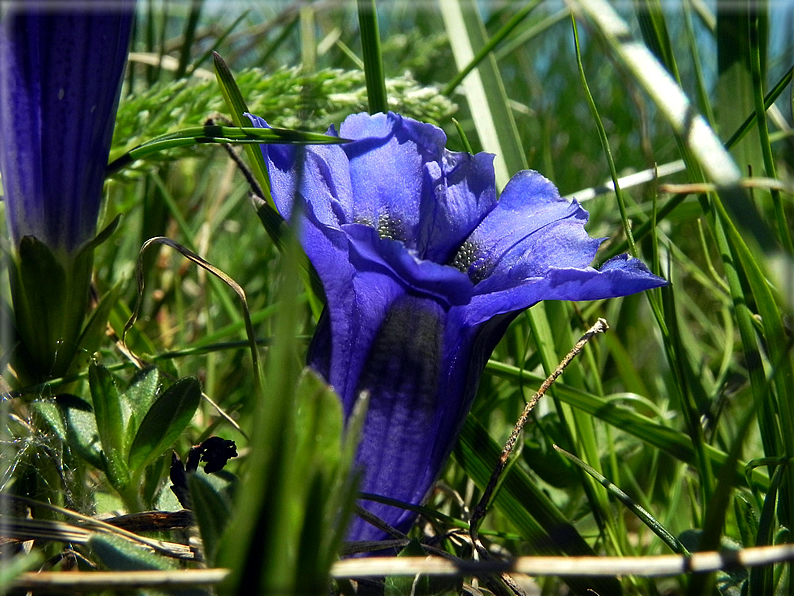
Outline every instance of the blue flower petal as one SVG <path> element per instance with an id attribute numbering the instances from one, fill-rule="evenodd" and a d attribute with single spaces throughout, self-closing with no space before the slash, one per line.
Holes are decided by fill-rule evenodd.
<path id="1" fill-rule="evenodd" d="M 364 472 L 361 490 L 413 503 L 423 500 L 438 471 L 440 457 L 447 455 L 440 452 L 436 443 L 444 412 L 441 389 L 445 311 L 432 299 L 403 296 L 392 304 L 380 328 L 362 369 L 356 390 L 370 393 L 370 401 L 357 460 Z M 411 523 L 414 513 L 368 502 L 366 508 L 403 530 Z M 379 531 L 359 521 L 350 529 L 349 538 L 361 540 L 381 535 Z"/>
<path id="2" fill-rule="evenodd" d="M 380 238 L 375 229 L 358 224 L 354 224 L 342 227 L 350 240 L 351 251 L 350 256 L 351 262 L 358 272 L 375 271 L 390 275 L 397 282 L 403 284 L 406 291 L 410 291 L 418 295 L 425 294 L 449 306 L 464 304 L 469 301 L 474 288 L 468 276 L 450 267 L 418 258 L 414 252 L 407 249 L 402 242 Z"/>
<path id="3" fill-rule="evenodd" d="M 598 271 L 589 266 L 601 241 L 589 237 L 583 228 L 589 215 L 578 203 L 561 200 L 555 186 L 536 172 L 517 173 L 496 202 L 492 155 L 451 153 L 444 148 L 445 137 L 441 129 L 392 114 L 349 116 L 340 129 L 340 136 L 355 140 L 345 145 L 299 148 L 269 145 L 262 148 L 272 180 L 272 192 L 280 212 L 300 227 L 302 245 L 322 280 L 328 301 L 311 345 L 308 361 L 338 390 L 348 416 L 361 390 L 370 393 L 370 407 L 356 461 L 363 468 L 362 490 L 415 504 L 423 502 L 447 459 L 471 405 L 486 360 L 516 313 L 543 299 L 585 300 L 625 295 L 664 284 L 635 259 L 624 256 L 611 260 Z M 398 529 L 407 530 L 416 516 L 398 508 L 368 503 L 364 506 Z M 348 533 L 348 540 L 383 539 L 382 532 L 357 519 Z M 300 220 L 294 217 L 293 200 L 299 201 Z M 263 120 L 251 117 L 255 125 L 266 126 Z"/>
<path id="4" fill-rule="evenodd" d="M 484 153 L 474 155 L 445 151 L 439 162 L 430 162 L 425 165 L 419 228 L 417 234 L 417 252 L 422 258 L 440 263 L 446 263 L 487 214 L 496 206 L 495 179 L 493 164 L 493 155 Z"/>
<path id="5" fill-rule="evenodd" d="M 349 204 L 353 211 L 352 216 L 347 222 L 365 224 L 377 229 L 381 237 L 404 241 L 411 248 L 415 237 L 422 192 L 422 172 L 425 163 L 439 158 L 446 139 L 439 129 L 430 130 L 417 123 L 393 114 L 378 114 L 371 117 L 367 115 L 356 115 L 348 117 L 340 128 L 340 135 L 357 141 L 347 144 L 343 149 L 349 161 L 350 182 L 355 192 Z"/>
<path id="6" fill-rule="evenodd" d="M 468 306 L 465 321 L 467 325 L 478 325 L 497 315 L 523 310 L 542 300 L 565 300 L 572 301 L 606 299 L 627 295 L 667 285 L 665 280 L 652 274 L 640 260 L 623 254 L 610 260 L 599 271 L 591 267 L 579 268 L 549 268 L 543 277 L 526 279 L 523 283 L 488 293 L 484 292 L 474 296 Z M 487 289 L 490 279 L 477 286 L 478 291 Z"/>
<path id="7" fill-rule="evenodd" d="M 16 3 L 0 23 L 0 130 L 3 148 L 0 152 L 0 169 L 3 175 L 7 217 L 14 242 L 29 234 L 53 248 L 73 250 L 94 236 L 118 98 L 126 59 L 135 1 L 122 0 L 113 11 L 70 7 L 66 4 L 57 9 L 37 7 L 35 3 Z"/>
<path id="8" fill-rule="evenodd" d="M 561 197 L 552 183 L 535 171 L 523 171 L 512 178 L 503 192 L 498 204 L 466 240 L 452 261 L 453 265 L 469 274 L 475 282 L 497 278 L 503 284 L 529 277 L 541 276 L 549 267 L 585 267 L 592 262 L 600 241 L 589 237 L 583 227 L 589 216 L 577 202 L 570 203 Z"/>

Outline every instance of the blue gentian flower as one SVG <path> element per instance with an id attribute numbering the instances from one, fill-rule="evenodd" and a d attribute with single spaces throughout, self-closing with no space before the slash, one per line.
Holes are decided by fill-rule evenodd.
<path id="1" fill-rule="evenodd" d="M 10 3 L 0 23 L 0 159 L 6 217 L 14 250 L 11 277 L 17 327 L 37 371 L 45 376 L 62 374 L 71 357 L 86 308 L 91 267 L 91 243 L 95 235 L 104 178 L 129 42 L 135 1 L 55 3 L 32 0 Z"/>
<path id="2" fill-rule="evenodd" d="M 624 255 L 608 261 L 599 271 L 590 266 L 601 240 L 590 238 L 583 228 L 589 214 L 576 202 L 563 200 L 551 182 L 533 170 L 515 174 L 497 201 L 492 156 L 446 151 L 446 136 L 439 128 L 391 113 L 348 116 L 338 133 L 352 143 L 301 148 L 284 145 L 262 145 L 277 209 L 288 221 L 295 211 L 302 245 L 322 281 L 328 302 L 310 347 L 308 361 L 339 393 L 348 416 L 360 392 L 370 392 L 370 404 L 356 461 L 364 470 L 361 490 L 417 505 L 423 501 L 447 460 L 474 397 L 485 362 L 516 314 L 542 300 L 589 300 L 623 296 L 666 284 L 637 260 Z M 399 530 L 407 531 L 416 516 L 411 511 L 367 502 L 365 507 Z M 382 532 L 358 519 L 349 530 L 349 540 L 383 539 Z M 260 117 L 249 116 L 254 126 L 268 126 Z"/>

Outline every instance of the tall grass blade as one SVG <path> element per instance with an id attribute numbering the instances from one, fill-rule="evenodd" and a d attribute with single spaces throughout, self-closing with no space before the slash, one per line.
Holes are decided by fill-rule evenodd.
<path id="1" fill-rule="evenodd" d="M 607 478 L 586 463 L 555 445 L 556 450 L 599 482 L 607 491 L 624 505 L 660 538 L 673 552 L 681 554 L 689 554 L 686 548 L 657 520 L 646 510 L 637 503 L 627 494 Z"/>
<path id="2" fill-rule="evenodd" d="M 625 201 L 618 180 L 617 169 L 613 158 L 605 128 L 599 114 L 588 85 L 582 62 L 579 41 L 579 37 L 575 17 L 571 13 L 571 20 L 573 31 L 577 64 L 583 91 L 597 130 L 603 151 L 607 161 L 620 213 L 624 233 L 628 242 L 630 252 L 633 257 L 638 256 L 630 224 L 628 220 Z"/>
<path id="3" fill-rule="evenodd" d="M 718 76 L 716 91 L 716 103 L 720 108 L 717 114 L 717 123 L 720 131 L 724 134 L 737 128 L 741 123 L 743 115 L 751 113 L 755 110 L 753 80 L 751 69 L 751 59 L 750 22 L 749 11 L 751 4 L 766 4 L 765 0 L 717 0 L 717 27 L 716 31 Z M 763 171 L 763 161 L 759 146 L 754 140 L 747 139 L 739 142 L 732 148 L 731 152 L 743 173 L 747 174 L 749 167 L 754 173 Z"/>
<path id="4" fill-rule="evenodd" d="M 703 170 L 708 178 L 718 186 L 734 214 L 743 221 L 743 226 L 750 230 L 758 244 L 768 250 L 773 249 L 766 227 L 745 192 L 738 188 L 740 172 L 714 132 L 703 118 L 697 114 L 681 88 L 645 46 L 634 40 L 627 24 L 605 0 L 566 0 L 570 5 L 590 20 L 619 60 L 626 67 L 637 82 L 652 99 L 675 133 Z"/>
<path id="5" fill-rule="evenodd" d="M 235 125 L 239 127 L 250 126 L 250 122 L 244 114 L 248 112 L 248 108 L 229 68 L 218 53 L 214 52 L 213 57 L 216 76 L 228 110 Z M 252 164 L 253 172 L 269 206 L 275 211 L 275 204 L 270 193 L 270 185 L 264 158 L 258 147 L 251 145 L 244 148 Z"/>
<path id="6" fill-rule="evenodd" d="M 495 153 L 494 164 L 497 186 L 502 189 L 512 174 L 526 168 L 526 159 L 507 100 L 501 76 L 493 54 L 487 54 L 462 82 L 463 87 L 483 150 Z M 487 43 L 484 25 L 480 16 L 478 6 L 474 0 L 439 0 L 440 9 L 458 70 L 463 70 L 473 62 L 478 51 Z"/>
<path id="7" fill-rule="evenodd" d="M 444 88 L 441 92 L 445 95 L 451 95 L 453 92 L 468 74 L 482 62 L 488 54 L 495 50 L 504 39 L 540 4 L 541 0 L 532 0 L 524 6 L 492 37 L 482 46 L 472 60 L 463 68 L 458 73 Z"/>
<path id="8" fill-rule="evenodd" d="M 183 78 L 187 74 L 193 42 L 195 38 L 195 34 L 204 0 L 191 0 L 188 18 L 185 23 L 185 27 L 183 35 L 184 40 L 181 46 L 181 50 L 178 67 L 175 74 L 176 78 Z"/>
<path id="9" fill-rule="evenodd" d="M 555 394 L 558 399 L 638 438 L 644 442 L 667 453 L 692 467 L 696 465 L 696 455 L 690 438 L 685 434 L 655 421 L 607 398 L 602 398 L 583 390 L 572 387 L 563 382 L 557 381 L 554 386 Z M 523 379 L 524 383 L 541 384 L 544 378 L 511 365 L 489 360 L 486 371 L 504 378 L 519 380 Z M 706 443 L 704 450 L 716 471 L 727 462 L 727 454 Z M 769 478 L 756 468 L 752 474 L 752 481 L 764 490 L 769 484 Z M 745 483 L 745 464 L 741 461 L 735 468 L 737 483 Z"/>
<path id="10" fill-rule="evenodd" d="M 357 0 L 358 15 L 362 47 L 362 54 L 364 65 L 368 98 L 369 113 L 388 112 L 388 100 L 386 88 L 377 13 L 375 0 Z"/>

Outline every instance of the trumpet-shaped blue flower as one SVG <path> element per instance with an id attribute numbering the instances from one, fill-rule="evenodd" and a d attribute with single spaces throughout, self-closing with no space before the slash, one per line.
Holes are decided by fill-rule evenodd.
<path id="1" fill-rule="evenodd" d="M 562 200 L 553 184 L 535 171 L 523 171 L 514 176 L 497 200 L 491 154 L 454 153 L 445 149 L 446 137 L 439 128 L 390 113 L 349 116 L 338 133 L 353 143 L 302 148 L 282 145 L 262 145 L 276 205 L 285 219 L 298 212 L 301 242 L 324 285 L 328 303 L 310 347 L 309 362 L 338 391 L 348 415 L 360 391 L 370 392 L 370 405 L 357 457 L 364 474 L 361 490 L 414 504 L 422 503 L 448 457 L 474 397 L 486 360 L 516 314 L 542 300 L 589 300 L 622 296 L 666 284 L 636 259 L 618 256 L 597 270 L 589 266 L 601 241 L 590 238 L 583 228 L 589 214 L 576 202 Z M 369 502 L 365 507 L 398 529 L 407 530 L 416 516 L 408 511 Z M 381 531 L 357 519 L 348 536 L 352 541 L 383 538 Z M 268 126 L 260 117 L 249 116 L 255 126 Z"/>
<path id="2" fill-rule="evenodd" d="M 71 358 L 86 308 L 91 267 L 91 242 L 94 236 L 135 5 L 134 0 L 96 3 L 55 3 L 30 0 L 10 3 L 0 25 L 0 161 L 6 216 L 14 249 L 14 268 L 11 277 L 17 327 L 38 375 L 62 374 Z"/>

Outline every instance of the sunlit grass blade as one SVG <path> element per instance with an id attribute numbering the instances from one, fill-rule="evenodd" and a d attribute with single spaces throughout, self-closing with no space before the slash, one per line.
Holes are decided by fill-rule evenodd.
<path id="1" fill-rule="evenodd" d="M 740 176 L 739 171 L 708 124 L 693 110 L 688 99 L 672 78 L 653 56 L 646 47 L 634 40 L 625 21 L 604 0 L 570 0 L 573 4 L 591 20 L 620 60 L 629 70 L 636 81 L 654 101 L 677 134 L 684 138 L 688 146 L 705 170 L 709 178 L 719 185 L 728 186 L 734 185 Z"/>
<path id="2" fill-rule="evenodd" d="M 511 111 L 507 103 L 507 98 L 499 70 L 493 55 L 488 53 L 462 82 L 482 148 L 495 154 L 494 165 L 498 189 L 504 187 L 511 175 L 526 168 L 526 160 Z M 461 70 L 472 64 L 477 51 L 486 44 L 486 35 L 476 2 L 469 0 L 442 0 L 439 5 L 457 66 Z"/>
<path id="3" fill-rule="evenodd" d="M 517 11 L 515 15 L 492 37 L 480 48 L 469 64 L 462 68 L 454 78 L 446 85 L 442 91 L 443 94 L 450 95 L 470 72 L 479 65 L 490 52 L 494 51 L 505 38 L 537 7 L 541 0 L 532 0 Z"/>
<path id="4" fill-rule="evenodd" d="M 791 67 L 764 97 L 764 109 L 768 110 L 788 87 L 794 76 L 794 67 Z M 724 144 L 725 149 L 730 149 L 746 135 L 757 120 L 757 111 L 752 111 Z M 657 211 L 657 222 L 664 220 L 673 210 L 686 200 L 690 193 L 679 193 L 672 197 Z M 601 258 L 602 262 L 616 255 L 626 252 L 628 248 L 628 241 L 624 240 L 609 249 Z M 634 229 L 635 240 L 640 241 L 651 231 L 651 221 L 647 220 Z"/>
<path id="5" fill-rule="evenodd" d="M 724 149 L 718 137 L 701 116 L 697 114 L 682 90 L 646 47 L 633 39 L 629 27 L 605 0 L 568 0 L 571 4 L 588 17 L 615 54 L 637 82 L 652 99 L 686 149 L 702 168 L 707 177 L 721 188 L 721 192 L 733 213 L 742 218 L 743 226 L 752 232 L 757 243 L 769 251 L 772 247 L 766 225 L 761 219 L 746 193 L 737 188 L 740 172 L 730 156 Z"/>
<path id="6" fill-rule="evenodd" d="M 698 44 L 692 21 L 692 0 L 685 0 L 682 12 L 686 34 L 687 45 L 692 57 L 697 93 L 698 102 L 701 112 L 713 127 L 715 120 L 703 72 Z"/>
<path id="7" fill-rule="evenodd" d="M 659 0 L 645 0 L 635 3 L 637 16 L 644 41 L 655 56 L 664 66 L 673 78 L 680 83 L 680 77 L 662 6 Z"/>

